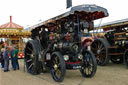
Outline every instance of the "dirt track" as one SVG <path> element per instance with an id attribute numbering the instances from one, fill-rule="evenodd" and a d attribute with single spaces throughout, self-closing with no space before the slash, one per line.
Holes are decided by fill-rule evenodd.
<path id="1" fill-rule="evenodd" d="M 56 83 L 52 78 L 50 73 L 46 73 L 38 75 L 32 75 L 28 73 L 23 71 L 23 62 L 24 61 L 20 60 L 20 70 L 14 71 L 11 69 L 11 65 L 10 67 L 10 71 L 5 73 L 4 74 L 3 69 L 0 68 L 0 85 L 128 85 L 128 69 L 126 69 L 124 65 L 119 64 L 115 64 L 111 63 L 104 67 L 98 67 L 96 75 L 92 78 L 83 78 L 80 73 L 79 70 L 67 70 L 65 78 L 63 82 L 61 83 Z"/>

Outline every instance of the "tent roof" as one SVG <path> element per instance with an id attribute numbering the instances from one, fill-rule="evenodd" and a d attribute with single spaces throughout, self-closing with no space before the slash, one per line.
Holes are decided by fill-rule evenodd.
<path id="1" fill-rule="evenodd" d="M 100 27 L 101 28 L 106 29 L 107 28 L 111 28 L 121 26 L 128 26 L 128 18 L 120 20 L 119 20 L 106 23 L 102 24 Z M 95 28 L 97 28 L 100 26 L 96 25 Z"/>
<path id="2" fill-rule="evenodd" d="M 0 26 L 0 28 L 22 28 L 23 30 L 23 27 L 17 24 L 12 22 L 12 16 L 10 16 L 10 22 L 7 23 Z"/>

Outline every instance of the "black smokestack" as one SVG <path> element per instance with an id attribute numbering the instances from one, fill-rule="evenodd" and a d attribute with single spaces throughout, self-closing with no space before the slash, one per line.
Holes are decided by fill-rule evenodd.
<path id="1" fill-rule="evenodd" d="M 72 7 L 72 0 L 67 0 L 67 8 Z"/>

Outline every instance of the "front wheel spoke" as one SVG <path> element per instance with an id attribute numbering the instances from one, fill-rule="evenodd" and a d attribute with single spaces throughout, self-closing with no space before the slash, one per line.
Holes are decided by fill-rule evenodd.
<path id="1" fill-rule="evenodd" d="M 57 64 L 58 68 L 60 67 L 60 63 Z"/>
<path id="2" fill-rule="evenodd" d="M 92 61 L 91 55 L 89 58 L 89 62 L 93 62 Z"/>
<path id="3" fill-rule="evenodd" d="M 92 68 L 89 68 L 88 70 L 90 73 L 91 75 L 92 71 Z"/>
<path id="4" fill-rule="evenodd" d="M 93 67 L 93 64 L 91 63 L 89 63 L 90 67 Z"/>
<path id="5" fill-rule="evenodd" d="M 58 63 L 58 57 L 56 55 L 55 60 L 55 62 Z"/>
<path id="6" fill-rule="evenodd" d="M 91 74 L 90 67 L 88 67 L 88 74 Z"/>
<path id="7" fill-rule="evenodd" d="M 88 63 L 88 67 L 87 65 L 88 70 L 92 68 L 93 66 L 93 64 L 92 63 Z"/>
<path id="8" fill-rule="evenodd" d="M 86 66 L 86 72 L 88 76 L 89 73 L 88 68 Z"/>
<path id="9" fill-rule="evenodd" d="M 55 73 L 58 78 L 60 77 L 61 72 L 58 68 Z"/>

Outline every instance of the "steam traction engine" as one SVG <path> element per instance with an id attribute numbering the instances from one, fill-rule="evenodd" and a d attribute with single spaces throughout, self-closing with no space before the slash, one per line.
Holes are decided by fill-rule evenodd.
<path id="1" fill-rule="evenodd" d="M 110 60 L 114 63 L 125 63 L 128 68 L 128 49 L 127 51 L 128 47 L 128 32 L 127 34 L 128 30 L 128 21 L 127 19 L 123 19 L 125 20 L 116 21 L 102 26 L 101 29 L 102 27 L 105 32 L 106 32 L 104 38 L 101 38 L 95 39 L 91 46 L 91 48 L 96 57 L 97 62 L 98 64 L 104 66 L 102 65 L 106 65 L 109 61 Z"/>
<path id="2" fill-rule="evenodd" d="M 83 77 L 92 77 L 94 76 L 96 72 L 97 66 L 96 60 L 92 52 L 87 50 L 87 48 L 86 43 L 90 40 L 86 40 L 87 42 L 82 43 L 82 37 L 88 37 L 89 33 L 88 31 L 93 29 L 93 20 L 94 20 L 108 16 L 107 10 L 101 7 L 94 5 L 79 5 L 81 6 L 76 6 L 71 8 L 71 10 L 63 14 L 48 20 L 32 27 L 31 30 L 32 34 L 31 36 L 32 40 L 31 40 L 26 43 L 25 52 L 25 59 L 27 70 L 29 73 L 34 74 L 39 74 L 40 72 L 50 70 L 52 76 L 55 81 L 59 82 L 63 81 L 66 71 L 66 69 L 80 69 L 80 71 Z"/>

